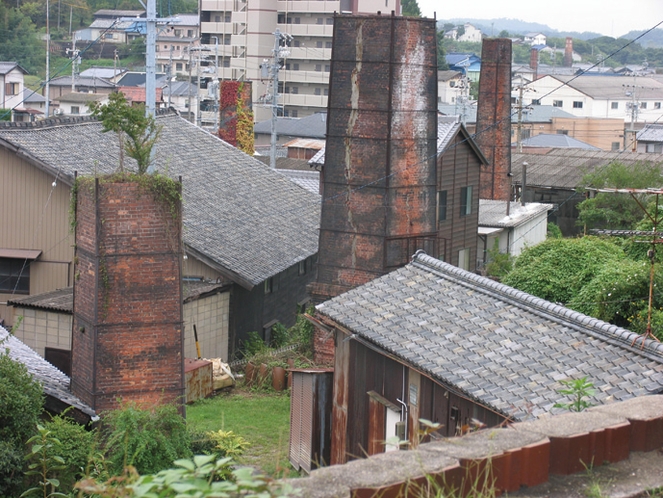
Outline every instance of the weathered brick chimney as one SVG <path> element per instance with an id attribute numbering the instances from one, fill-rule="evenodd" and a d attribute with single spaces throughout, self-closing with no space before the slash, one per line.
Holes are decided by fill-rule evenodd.
<path id="1" fill-rule="evenodd" d="M 149 176 L 139 182 L 122 180 L 115 181 L 86 178 L 77 180 L 76 235 L 71 389 L 74 393 L 98 412 L 117 408 L 119 401 L 132 401 L 144 407 L 171 402 L 180 405 L 183 414 L 184 391 L 181 268 L 181 203 L 179 199 L 180 185 L 171 183 L 169 189 L 154 189 L 154 182 L 171 180 Z"/>
<path id="2" fill-rule="evenodd" d="M 533 48 L 531 48 L 530 53 L 530 67 L 533 71 L 533 79 L 535 80 L 537 79 L 538 63 L 538 59 L 539 53 L 537 49 Z"/>
<path id="3" fill-rule="evenodd" d="M 340 15 L 335 17 L 326 147 L 317 281 L 310 289 L 314 301 L 321 302 L 369 281 L 408 262 L 416 250 L 421 248 L 433 255 L 436 230 L 436 165 L 437 105 L 436 77 L 437 73 L 435 20 L 397 17 L 389 16 Z"/>
<path id="4" fill-rule="evenodd" d="M 477 115 L 476 140 L 488 162 L 481 170 L 480 189 L 480 199 L 509 200 L 511 195 L 510 169 L 511 159 L 511 63 L 512 43 L 510 39 L 502 38 L 487 38 L 483 40 Z"/>
<path id="5" fill-rule="evenodd" d="M 572 37 L 566 37 L 565 49 L 564 53 L 563 64 L 564 67 L 572 67 L 573 61 L 573 41 Z"/>

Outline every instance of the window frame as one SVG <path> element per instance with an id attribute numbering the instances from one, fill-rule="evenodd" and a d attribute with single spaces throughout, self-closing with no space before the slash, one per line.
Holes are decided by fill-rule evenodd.
<path id="1" fill-rule="evenodd" d="M 30 295 L 30 266 L 34 260 L 22 258 L 16 258 L 0 257 L 0 293 L 7 294 L 11 294 Z"/>
<path id="2" fill-rule="evenodd" d="M 470 185 L 460 188 L 460 216 L 464 217 L 472 214 L 472 205 L 473 187 Z"/>

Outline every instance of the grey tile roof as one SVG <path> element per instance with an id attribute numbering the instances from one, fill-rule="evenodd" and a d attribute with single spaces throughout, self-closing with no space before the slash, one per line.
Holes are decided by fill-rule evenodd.
<path id="1" fill-rule="evenodd" d="M 74 78 L 75 86 L 84 86 L 96 88 L 115 88 L 116 85 L 104 79 L 97 77 L 82 77 L 79 75 Z M 52 86 L 66 86 L 71 87 L 71 75 L 67 76 L 63 76 L 51 79 L 49 84 Z"/>
<path id="2" fill-rule="evenodd" d="M 663 125 L 659 124 L 646 124 L 642 130 L 637 133 L 637 141 L 658 142 L 663 142 Z"/>
<path id="3" fill-rule="evenodd" d="M 551 412 L 555 403 L 569 401 L 557 392 L 561 387 L 560 380 L 586 376 L 596 386 L 596 394 L 590 401 L 597 405 L 663 391 L 663 344 L 648 339 L 643 347 L 630 345 L 636 334 L 543 300 L 440 261 L 419 252 L 410 264 L 317 306 L 317 311 L 356 334 L 359 340 L 378 346 L 447 385 L 482 404 L 518 420 L 541 417 Z"/>
<path id="4" fill-rule="evenodd" d="M 551 122 L 552 118 L 575 118 L 575 116 L 557 107 L 545 105 L 536 105 L 529 108 L 523 114 L 523 122 L 528 123 L 532 123 Z M 463 107 L 459 104 L 438 104 L 438 111 L 443 114 L 449 116 L 459 116 L 463 111 Z M 464 110 L 466 118 L 466 123 L 472 124 L 476 123 L 477 107 L 477 102 L 470 102 L 465 106 Z M 517 121 L 517 115 L 512 115 L 512 121 Z"/>
<path id="5" fill-rule="evenodd" d="M 23 364 L 34 379 L 42 385 L 45 394 L 77 409 L 91 419 L 96 420 L 97 416 L 94 410 L 70 392 L 70 378 L 65 374 L 45 360 L 29 347 L 0 326 L 0 348 L 8 348 L 10 357 L 15 361 Z"/>
<path id="6" fill-rule="evenodd" d="M 105 79 L 111 79 L 128 71 L 128 69 L 124 67 L 117 68 L 111 67 L 92 67 L 78 73 L 80 77 L 93 77 Z"/>
<path id="7" fill-rule="evenodd" d="M 603 150 L 599 148 L 586 143 L 564 134 L 539 134 L 522 141 L 523 147 L 540 147 L 563 148 L 572 148 L 592 150 Z"/>
<path id="8" fill-rule="evenodd" d="M 25 88 L 23 92 L 23 103 L 45 103 L 46 100 L 44 96 L 35 91 L 28 88 Z"/>
<path id="9" fill-rule="evenodd" d="M 73 313 L 73 287 L 67 287 L 65 288 L 19 298 L 9 299 L 7 305 L 25 308 L 32 308 L 66 313 L 70 314 Z M 197 299 L 209 293 L 222 288 L 228 284 L 222 283 L 213 283 L 201 281 L 183 281 L 183 302 L 186 303 Z"/>
<path id="10" fill-rule="evenodd" d="M 522 162 L 528 162 L 527 173 L 527 185 L 569 189 L 573 189 L 580 185 L 585 174 L 590 173 L 613 162 L 619 162 L 625 165 L 632 165 L 638 162 L 649 162 L 657 164 L 663 164 L 663 154 L 645 153 L 597 151 L 581 149 L 555 149 L 545 154 L 519 153 L 512 151 L 512 170 L 514 183 L 520 184 L 522 176 Z"/>
<path id="11" fill-rule="evenodd" d="M 317 171 L 291 170 L 285 169 L 278 169 L 277 171 L 287 177 L 292 181 L 311 192 L 315 194 L 319 194 L 320 184 L 320 173 Z"/>
<path id="12" fill-rule="evenodd" d="M 325 139 L 326 135 L 326 118 L 327 116 L 326 111 L 302 118 L 295 118 L 281 117 L 277 118 L 276 129 L 278 135 L 297 137 Z M 267 120 L 256 123 L 254 127 L 254 133 L 259 134 L 271 134 L 271 120 Z"/>
<path id="13" fill-rule="evenodd" d="M 478 222 L 479 226 L 499 228 L 507 228 L 519 226 L 536 217 L 553 209 L 553 205 L 534 202 L 526 203 L 524 207 L 520 202 L 511 202 L 509 208 L 509 217 L 506 216 L 506 201 L 497 200 L 479 199 L 479 217 Z"/>
<path id="14" fill-rule="evenodd" d="M 284 169 L 287 170 L 294 170 L 311 171 L 311 167 L 307 159 L 301 159 L 284 157 L 280 157 L 276 156 L 276 168 L 280 170 Z M 267 165 L 270 165 L 270 159 L 271 159 L 269 155 L 254 155 L 254 158 L 262 162 Z"/>
<path id="15" fill-rule="evenodd" d="M 207 260 L 209 264 L 236 282 L 249 288 L 282 271 L 317 252 L 320 215 L 319 198 L 258 161 L 173 113 L 160 113 L 156 121 L 164 127 L 156 149 L 156 169 L 174 178 L 182 177 L 184 206 L 184 242 L 189 253 Z M 7 144 L 34 164 L 71 183 L 75 171 L 80 174 L 111 173 L 117 170 L 119 151 L 117 137 L 112 133 L 102 133 L 101 124 L 91 119 L 60 118 L 33 123 L 11 123 L 0 125 L 0 146 Z M 135 162 L 128 158 L 128 169 L 135 168 Z"/>
<path id="16" fill-rule="evenodd" d="M 22 67 L 16 62 L 6 61 L 0 61 L 0 74 L 4 75 L 8 73 L 14 69 L 15 68 L 17 68 L 25 74 L 29 74 L 27 73 L 29 72 Z"/>

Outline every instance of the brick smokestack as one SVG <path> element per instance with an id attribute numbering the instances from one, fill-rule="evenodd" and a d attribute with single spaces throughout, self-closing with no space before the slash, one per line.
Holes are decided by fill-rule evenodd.
<path id="1" fill-rule="evenodd" d="M 76 212 L 77 216 L 71 387 L 73 392 L 98 412 L 118 408 L 118 400 L 133 401 L 142 406 L 170 403 L 178 404 L 183 414 L 184 390 L 181 267 L 181 205 L 179 199 L 170 199 L 162 194 L 157 198 L 147 187 L 135 182 L 90 179 L 79 180 Z M 149 184 L 152 178 L 147 176 L 145 184 Z"/>
<path id="2" fill-rule="evenodd" d="M 538 63 L 538 57 L 539 53 L 537 49 L 533 48 L 531 48 L 530 53 L 530 67 L 533 71 L 533 79 L 535 80 L 537 79 Z"/>
<path id="3" fill-rule="evenodd" d="M 476 140 L 487 160 L 488 164 L 482 167 L 480 182 L 480 199 L 509 200 L 511 196 L 510 174 L 511 154 L 511 62 L 512 44 L 510 39 L 498 38 L 487 38 L 483 40 L 477 116 Z"/>
<path id="4" fill-rule="evenodd" d="M 573 41 L 572 37 L 566 37 L 565 49 L 564 53 L 563 64 L 564 67 L 572 67 L 573 61 Z"/>
<path id="5" fill-rule="evenodd" d="M 408 262 L 416 250 L 421 248 L 433 255 L 436 229 L 436 138 L 437 134 L 436 81 L 437 79 L 435 20 L 382 16 L 341 15 L 335 17 L 324 175 L 324 181 L 317 282 L 310 287 L 313 300 L 320 302 L 367 282 Z"/>

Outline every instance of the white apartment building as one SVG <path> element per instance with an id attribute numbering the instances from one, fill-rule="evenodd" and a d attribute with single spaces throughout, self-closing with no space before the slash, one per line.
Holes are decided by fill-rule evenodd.
<path id="1" fill-rule="evenodd" d="M 389 16 L 392 11 L 400 15 L 400 0 L 200 0 L 200 28 L 202 45 L 208 48 L 208 64 L 214 67 L 214 58 L 218 57 L 218 78 L 253 82 L 253 108 L 256 122 L 267 119 L 271 116 L 271 108 L 267 105 L 271 94 L 271 80 L 261 72 L 260 65 L 272 62 L 276 30 L 292 36 L 288 57 L 284 59 L 279 75 L 279 105 L 283 105 L 283 116 L 304 117 L 327 109 L 334 13 L 374 14 L 379 11 Z"/>

